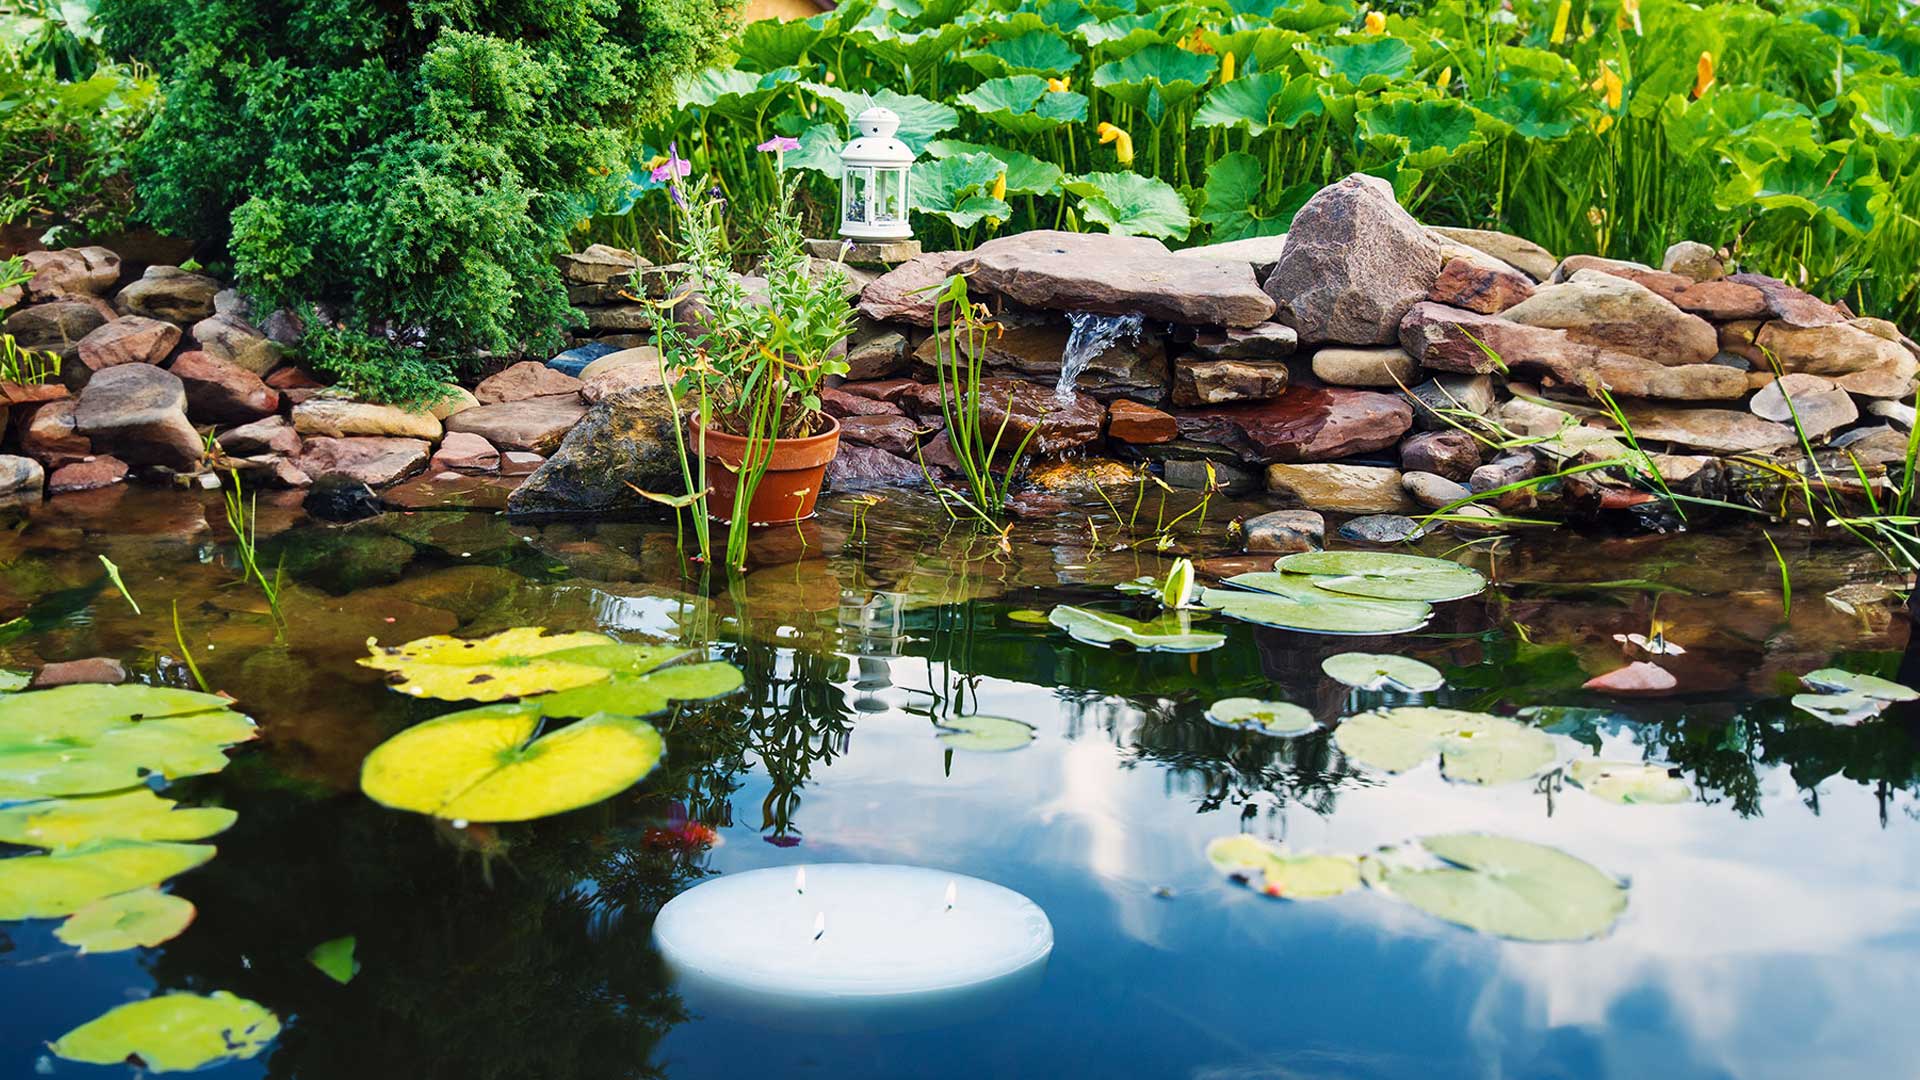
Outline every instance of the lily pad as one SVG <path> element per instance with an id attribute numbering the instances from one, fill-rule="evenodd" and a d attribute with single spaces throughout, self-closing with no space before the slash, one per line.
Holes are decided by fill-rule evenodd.
<path id="1" fill-rule="evenodd" d="M 24 689 L 31 684 L 32 677 L 31 673 L 7 669 L 0 669 L 0 692 L 12 692 Z"/>
<path id="2" fill-rule="evenodd" d="M 1569 768 L 1568 774 L 1575 784 L 1595 796 L 1622 804 L 1674 804 L 1688 802 L 1692 797 L 1692 790 L 1686 782 L 1673 775 L 1667 766 L 1635 762 L 1610 761 L 1587 758 L 1574 761 Z"/>
<path id="3" fill-rule="evenodd" d="M 528 699 L 547 718 L 585 717 L 602 712 L 631 717 L 643 717 L 666 711 L 674 702 L 706 700 L 734 693 L 744 685 L 744 677 L 736 666 L 721 661 L 679 665 L 644 674 L 617 674 L 605 681 Z"/>
<path id="4" fill-rule="evenodd" d="M 1368 885 L 1444 920 L 1481 932 L 1523 941 L 1580 941 L 1598 937 L 1609 931 L 1627 906 L 1627 887 L 1593 866 L 1558 849 L 1515 839 L 1475 833 L 1428 836 L 1417 841 L 1426 851 L 1449 866 L 1424 866 L 1408 849 L 1394 849 L 1362 859 L 1362 872 Z"/>
<path id="5" fill-rule="evenodd" d="M 1395 691 L 1411 693 L 1424 693 L 1440 689 L 1445 683 L 1444 676 L 1432 666 L 1413 658 L 1389 654 L 1349 652 L 1331 656 L 1323 660 L 1321 666 L 1327 676 L 1345 685 L 1367 691 Z"/>
<path id="6" fill-rule="evenodd" d="M 0 921 L 68 916 L 102 897 L 155 885 L 209 861 L 217 851 L 213 846 L 175 843 L 107 843 L 59 854 L 21 856 L 0 861 Z"/>
<path id="7" fill-rule="evenodd" d="M 1320 729 L 1320 724 L 1307 709 L 1292 703 L 1267 701 L 1245 697 L 1217 700 L 1206 712 L 1206 719 L 1214 725 L 1234 730 L 1251 731 L 1279 737 L 1293 737 L 1309 734 Z"/>
<path id="8" fill-rule="evenodd" d="M 1242 621 L 1296 631 L 1343 635 L 1380 635 L 1413 631 L 1425 626 L 1431 615 L 1431 606 L 1423 602 L 1368 599 L 1331 593 L 1317 588 L 1304 576 L 1273 573 L 1240 574 L 1223 582 L 1236 588 L 1203 590 L 1200 604 Z"/>
<path id="9" fill-rule="evenodd" d="M 978 752 L 1001 752 L 1020 749 L 1031 743 L 1035 737 L 1035 730 L 1032 725 L 1008 718 L 984 715 L 974 715 L 961 717 L 950 717 L 939 722 L 943 730 L 937 737 L 941 743 L 951 749 Z"/>
<path id="10" fill-rule="evenodd" d="M 1240 835 L 1213 840 L 1206 848 L 1207 857 L 1216 870 L 1247 882 L 1249 886 L 1271 897 L 1298 900 L 1324 899 L 1350 892 L 1361 883 L 1358 860 L 1351 856 L 1312 854 L 1295 855 L 1251 836 Z"/>
<path id="11" fill-rule="evenodd" d="M 1371 711 L 1343 719 L 1335 731 L 1335 742 L 1344 755 L 1365 765 L 1395 773 L 1407 771 L 1439 755 L 1442 774 L 1451 780 L 1485 785 L 1529 779 L 1551 764 L 1557 753 L 1551 736 L 1518 722 L 1493 715 L 1445 708 L 1409 706 Z"/>
<path id="12" fill-rule="evenodd" d="M 101 795 L 31 802 L 0 809 L 0 842 L 39 847 L 57 853 L 102 840 L 137 841 L 189 841 L 202 839 L 224 832 L 239 816 L 232 810 L 217 807 L 176 809 L 176 803 L 140 786 L 128 790 Z"/>
<path id="13" fill-rule="evenodd" d="M 119 1065 L 134 1057 L 152 1072 L 190 1071 L 228 1060 L 246 1060 L 257 1056 L 280 1033 L 280 1022 L 272 1012 L 256 1003 L 221 990 L 207 996 L 188 993 L 168 994 L 122 1005 L 68 1032 L 50 1045 L 53 1052 L 66 1060 L 103 1065 Z"/>
<path id="14" fill-rule="evenodd" d="M 357 941 L 354 936 L 344 936 L 321 943 L 308 952 L 307 958 L 310 963 L 329 978 L 342 985 L 348 984 L 359 973 L 359 965 L 355 955 Z"/>
<path id="15" fill-rule="evenodd" d="M 606 635 L 588 632 L 547 635 L 543 627 L 516 627 L 481 639 L 463 639 L 441 635 L 414 640 L 398 646 L 381 647 L 374 638 L 367 641 L 373 655 L 358 662 L 363 666 L 389 673 L 393 687 L 403 693 L 446 700 L 493 701 L 582 686 L 609 678 L 609 669 L 591 661 L 555 659 L 553 654 L 618 644 Z"/>
<path id="16" fill-rule="evenodd" d="M 1920 700 L 1920 691 L 1877 676 L 1855 673 L 1836 668 L 1824 668 L 1802 675 L 1800 681 L 1810 689 L 1826 693 L 1853 693 L 1885 702 L 1899 702 Z"/>
<path id="17" fill-rule="evenodd" d="M 58 940 L 78 948 L 82 954 L 107 953 L 159 945 L 179 935 L 191 924 L 196 914 L 194 904 L 182 898 L 150 887 L 102 898 L 79 909 L 54 931 Z"/>
<path id="18" fill-rule="evenodd" d="M 1029 624 L 1048 625 L 1050 621 L 1048 612 L 1035 609 L 1015 609 L 1007 612 L 1007 618 L 1011 621 Z"/>
<path id="19" fill-rule="evenodd" d="M 650 723 L 627 716 L 598 714 L 535 738 L 543 716 L 538 702 L 467 709 L 404 730 L 373 750 L 362 764 L 362 791 L 382 805 L 452 820 L 491 822 L 532 820 L 590 805 L 620 792 L 652 772 L 664 752 L 663 739 Z"/>
<path id="20" fill-rule="evenodd" d="M 1122 616 L 1060 604 L 1050 611 L 1048 620 L 1080 642 L 1103 646 L 1124 643 L 1142 651 L 1201 652 L 1217 648 L 1224 644 L 1226 636 L 1216 633 L 1192 631 L 1187 613 L 1170 613 L 1144 623 Z"/>
<path id="21" fill-rule="evenodd" d="M 1436 602 L 1472 597 L 1485 589 L 1487 580 L 1476 570 L 1448 560 L 1390 552 L 1350 551 L 1297 552 L 1277 560 L 1274 569 L 1287 573 L 1312 576 L 1317 587 L 1338 593 L 1379 599 Z"/>
<path id="22" fill-rule="evenodd" d="M 1831 724 L 1838 726 L 1853 726 L 1878 717 L 1889 703 L 1885 700 L 1854 692 L 1814 693 L 1794 695 L 1791 700 L 1792 705 Z"/>

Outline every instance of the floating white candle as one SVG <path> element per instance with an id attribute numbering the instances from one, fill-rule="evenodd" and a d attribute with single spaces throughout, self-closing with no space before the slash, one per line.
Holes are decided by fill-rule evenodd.
<path id="1" fill-rule="evenodd" d="M 1054 940 L 1046 914 L 1028 898 L 990 882 L 923 868 L 872 864 L 811 864 L 789 873 L 785 868 L 757 870 L 710 879 L 670 901 L 655 919 L 654 939 L 677 978 L 678 989 L 696 1012 L 725 1011 L 765 1023 L 860 1030 L 909 1028 L 947 1023 L 991 1011 L 1040 980 Z"/>

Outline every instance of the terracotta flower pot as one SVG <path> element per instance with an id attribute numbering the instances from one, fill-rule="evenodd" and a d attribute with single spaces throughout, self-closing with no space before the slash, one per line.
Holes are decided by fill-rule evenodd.
<path id="1" fill-rule="evenodd" d="M 828 415 L 828 428 L 820 434 L 796 439 L 778 439 L 757 445 L 754 456 L 765 461 L 766 470 L 748 505 L 748 520 L 751 525 L 783 524 L 811 518 L 828 463 L 837 455 L 840 432 L 838 420 Z M 730 522 L 733 511 L 738 472 L 748 456 L 748 439 L 710 428 L 705 433 L 709 517 L 718 522 Z M 689 422 L 691 447 L 698 447 L 701 433 L 697 423 Z"/>

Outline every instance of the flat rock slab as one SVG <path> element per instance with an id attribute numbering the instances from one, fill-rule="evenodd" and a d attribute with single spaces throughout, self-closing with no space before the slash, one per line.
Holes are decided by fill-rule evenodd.
<path id="1" fill-rule="evenodd" d="M 483 406 L 524 400 L 536 397 L 577 393 L 581 387 L 581 380 L 538 361 L 529 360 L 514 364 L 482 380 L 474 389 L 475 397 Z"/>
<path id="2" fill-rule="evenodd" d="M 446 430 L 472 433 L 481 436 L 501 450 L 520 450 L 546 455 L 557 449 L 570 430 L 587 414 L 588 408 L 577 393 L 482 406 L 457 413 L 446 421 Z"/>
<path id="3" fill-rule="evenodd" d="M 1274 302 L 1260 289 L 1249 263 L 1236 259 L 1209 259 L 1174 256 L 1161 242 L 1142 237 L 1040 230 L 990 240 L 971 255 L 973 285 L 1030 307 L 1121 315 L 1137 312 L 1153 319 L 1191 325 L 1253 327 L 1273 316 Z"/>
<path id="4" fill-rule="evenodd" d="M 1285 504 L 1313 509 L 1365 514 L 1409 513 L 1419 510 L 1403 487 L 1401 471 L 1390 468 L 1330 463 L 1289 464 L 1278 463 L 1268 466 L 1266 477 L 1268 490 Z"/>
<path id="5" fill-rule="evenodd" d="M 1536 243 L 1514 235 L 1495 231 L 1468 228 L 1434 227 L 1431 231 L 1447 240 L 1483 252 L 1519 269 L 1539 281 L 1544 281 L 1552 275 L 1558 263 L 1556 256 Z"/>
<path id="6" fill-rule="evenodd" d="M 1790 426 L 1761 419 L 1746 412 L 1727 409 L 1693 409 L 1630 405 L 1624 409 L 1636 439 L 1668 442 L 1696 449 L 1729 453 L 1760 453 L 1794 445 L 1798 439 Z"/>
<path id="7" fill-rule="evenodd" d="M 1328 461 L 1392 447 L 1413 423 L 1413 407 L 1400 396 L 1359 390 L 1295 387 L 1274 401 L 1176 412 L 1180 436 L 1188 441 L 1225 447 L 1246 461 L 1299 463 Z"/>
<path id="8" fill-rule="evenodd" d="M 455 472 L 440 472 L 422 475 L 387 488 L 380 493 L 381 501 L 390 508 L 402 510 L 481 510 L 494 511 L 506 509 L 511 494 L 520 484 L 520 478 L 491 475 L 472 475 Z"/>
<path id="9" fill-rule="evenodd" d="M 292 421 L 297 431 L 304 436 L 344 437 L 363 436 L 407 438 L 437 441 L 442 433 L 441 422 L 429 413 L 411 411 L 393 406 L 367 403 L 332 397 L 314 397 L 300 403 L 292 409 Z"/>
<path id="10" fill-rule="evenodd" d="M 294 462 L 298 468 L 316 481 L 329 476 L 344 476 L 371 487 L 388 485 L 418 471 L 427 464 L 431 447 L 425 440 L 388 437 L 323 437 L 308 439 L 300 456 Z"/>

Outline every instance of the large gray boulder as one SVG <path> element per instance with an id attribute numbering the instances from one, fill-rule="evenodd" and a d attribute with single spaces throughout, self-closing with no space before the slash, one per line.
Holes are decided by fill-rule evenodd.
<path id="1" fill-rule="evenodd" d="M 186 416 L 187 394 L 181 379 L 168 371 L 149 364 L 116 365 L 95 373 L 78 397 L 74 414 L 74 430 L 90 439 L 94 451 L 111 454 L 132 465 L 158 465 L 184 472 L 196 468 L 203 457 L 204 443 Z"/>
<path id="2" fill-rule="evenodd" d="M 91 246 L 59 250 L 31 252 L 23 256 L 24 266 L 34 272 L 26 287 L 27 295 L 37 300 L 106 296 L 117 283 L 121 273 L 121 258 L 105 247 Z"/>
<path id="3" fill-rule="evenodd" d="M 971 256 L 973 286 L 1032 308 L 1124 315 L 1138 312 L 1150 319 L 1191 325 L 1253 327 L 1273 316 L 1273 304 L 1256 283 L 1251 264 L 1241 259 L 1176 258 L 1161 242 L 1146 237 L 1038 230 L 996 238 L 978 247 Z"/>
<path id="4" fill-rule="evenodd" d="M 635 389 L 606 398 L 588 410 L 549 457 L 509 498 L 508 513 L 519 515 L 563 515 L 658 508 L 634 489 L 667 496 L 686 492 L 675 434 L 677 420 L 664 389 L 654 387 Z"/>
<path id="5" fill-rule="evenodd" d="M 221 290 L 218 282 L 211 277 L 172 266 L 155 265 L 148 268 L 142 277 L 123 288 L 114 300 L 115 306 L 122 314 L 134 314 L 171 322 L 184 329 L 215 314 L 214 298 Z"/>
<path id="6" fill-rule="evenodd" d="M 1431 234 L 1396 202 L 1390 184 L 1376 177 L 1354 174 L 1317 192 L 1296 214 L 1281 257 L 1264 287 L 1277 306 L 1277 319 L 1295 328 L 1301 344 L 1379 345 L 1396 342 L 1401 320 L 1413 305 L 1426 299 L 1442 269 L 1442 250 Z"/>

